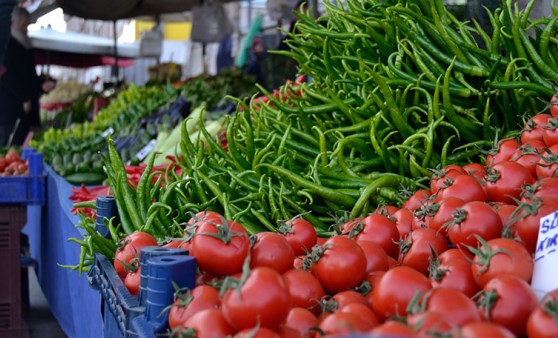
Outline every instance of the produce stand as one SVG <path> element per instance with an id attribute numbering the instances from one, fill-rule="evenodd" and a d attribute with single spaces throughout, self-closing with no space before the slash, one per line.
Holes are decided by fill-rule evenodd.
<path id="1" fill-rule="evenodd" d="M 39 260 L 39 279 L 61 325 L 72 336 L 86 334 L 108 337 L 148 337 L 167 331 L 197 330 L 217 336 L 244 337 L 267 331 L 289 337 L 307 335 L 317 327 L 331 337 L 359 332 L 379 337 L 395 332 L 413 337 L 432 332 L 463 337 L 505 336 L 518 337 L 535 336 L 540 327 L 531 318 L 548 319 L 551 336 L 558 336 L 557 315 L 558 278 L 545 277 L 540 262 L 558 258 L 558 96 L 549 78 L 558 78 L 558 19 L 530 20 L 528 9 L 514 8 L 510 1 L 504 1 L 493 35 L 455 19 L 440 2 L 402 1 L 404 5 L 387 2 L 348 0 L 346 11 L 326 4 L 327 21 L 301 12 L 285 54 L 296 59 L 301 75 L 270 93 L 258 85 L 259 94 L 241 97 L 222 120 L 207 121 L 208 94 L 203 80 L 163 87 L 130 87 L 92 122 L 81 126 L 81 132 L 50 130 L 43 138 L 44 159 L 53 165 L 47 168 L 48 205 L 29 214 L 29 226 L 35 230 L 31 250 Z M 92 177 L 80 154 L 93 145 L 103 167 L 94 184 L 103 182 L 103 197 L 93 201 L 85 186 L 80 189 L 85 197 L 72 206 L 88 213 L 80 218 L 71 215 L 70 186 L 59 174 L 77 185 Z M 170 110 L 178 119 L 168 119 L 174 129 L 159 128 Z M 191 99 L 202 93 L 184 115 L 181 100 Z M 537 288 L 537 277 L 557 282 Z M 133 149 L 140 141 L 154 147 Z M 175 255 L 154 255 L 174 248 Z M 170 281 L 177 283 L 174 301 Z M 144 134 L 133 128 L 145 123 Z M 156 147 L 161 137 L 171 141 Z M 307 318 L 301 326 L 296 313 Z M 476 38 L 484 40 L 486 47 L 478 46 Z M 160 165 L 158 154 L 168 155 Z"/>
<path id="2" fill-rule="evenodd" d="M 79 256 L 79 247 L 66 240 L 80 234 L 80 229 L 74 228 L 80 219 L 71 213 L 72 203 L 68 198 L 71 193 L 72 185 L 54 172 L 51 167 L 46 166 L 46 199 L 48 203 L 44 206 L 29 206 L 28 211 L 28 222 L 23 230 L 29 237 L 31 256 L 38 261 L 37 277 L 53 314 L 66 334 L 70 337 L 102 337 L 102 325 L 100 309 L 100 294 L 90 287 L 85 274 L 81 275 L 72 270 L 61 268 L 59 264 L 74 264 Z"/>

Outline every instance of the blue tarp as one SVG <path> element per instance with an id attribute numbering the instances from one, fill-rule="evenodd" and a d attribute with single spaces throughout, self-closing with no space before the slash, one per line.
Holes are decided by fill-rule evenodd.
<path id="1" fill-rule="evenodd" d="M 72 237 L 81 238 L 80 229 L 74 228 L 80 219 L 71 213 L 72 203 L 69 199 L 72 185 L 54 172 L 50 167 L 46 166 L 46 202 L 44 206 L 28 206 L 28 222 L 23 231 L 29 236 L 29 244 L 32 257 L 38 261 L 38 279 L 53 314 L 66 334 L 70 337 L 98 338 L 102 336 L 102 322 L 100 308 L 101 298 L 100 293 L 90 287 L 85 273 L 81 275 L 76 271 L 60 267 L 59 264 L 68 265 L 76 265 L 79 259 L 80 249 L 79 245 L 66 241 Z"/>

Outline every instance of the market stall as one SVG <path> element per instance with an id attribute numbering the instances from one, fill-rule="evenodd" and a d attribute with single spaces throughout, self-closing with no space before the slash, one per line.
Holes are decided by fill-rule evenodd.
<path id="1" fill-rule="evenodd" d="M 78 216 L 72 214 L 72 201 L 68 198 L 72 193 L 72 185 L 54 172 L 51 167 L 47 167 L 45 173 L 46 200 L 49 202 L 44 206 L 28 206 L 27 223 L 22 232 L 28 235 L 31 256 L 38 262 L 37 277 L 52 312 L 64 332 L 70 337 L 102 337 L 102 322 L 100 310 L 101 298 L 97 292 L 91 288 L 85 276 L 60 267 L 65 264 L 75 264 L 76 260 L 80 253 L 80 248 L 69 244 L 66 239 L 81 235 L 81 230 L 75 226 L 80 222 Z"/>
<path id="2" fill-rule="evenodd" d="M 78 191 L 84 196 L 73 209 L 83 213 L 78 226 L 62 229 L 69 248 L 40 249 L 44 267 L 55 267 L 48 257 L 67 260 L 66 271 L 42 271 L 39 276 L 86 276 L 103 301 L 103 336 L 146 337 L 192 331 L 220 336 L 310 337 L 317 328 L 327 336 L 363 334 L 378 338 L 394 332 L 411 337 L 429 334 L 468 337 L 537 337 L 545 320 L 544 333 L 558 335 L 555 321 L 557 280 L 549 276 L 556 257 L 558 130 L 558 101 L 553 81 L 558 78 L 557 18 L 529 18 L 535 0 L 522 8 L 507 0 L 492 14 L 493 31 L 458 19 L 439 1 L 410 1 L 391 2 L 350 0 L 343 9 L 327 3 L 322 19 L 303 9 L 293 30 L 287 34 L 288 49 L 276 52 L 296 61 L 301 75 L 270 92 L 258 84 L 248 85 L 254 90 L 236 91 L 246 79 L 237 73 L 156 86 L 129 87 L 90 122 L 69 130 L 50 129 L 36 143 L 48 164 L 49 188 L 57 187 L 61 198 L 69 187 L 58 178 L 104 187 L 98 199 L 84 184 Z M 47 219 L 64 216 L 75 226 L 78 220 L 66 212 L 72 207 L 63 201 L 46 212 Z M 103 163 L 96 178 L 82 163 Z M 74 280 L 84 300 L 92 294 L 80 280 Z M 84 159 L 86 151 L 97 153 L 99 160 Z M 53 299 L 62 298 L 61 291 L 47 291 Z"/>

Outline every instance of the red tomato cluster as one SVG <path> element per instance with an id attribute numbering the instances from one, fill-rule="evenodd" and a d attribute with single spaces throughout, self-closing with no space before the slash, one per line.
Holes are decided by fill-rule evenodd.
<path id="1" fill-rule="evenodd" d="M 165 245 L 189 249 L 199 267 L 197 286 L 179 297 L 169 311 L 169 328 L 176 333 L 196 332 L 196 337 L 320 337 L 360 333 L 406 337 L 558 337 L 558 290 L 550 292 L 540 304 L 529 284 L 534 266 L 533 256 L 537 239 L 540 218 L 558 210 L 558 140 L 550 141 L 556 123 L 553 116 L 541 114 L 529 120 L 519 139 L 505 139 L 486 157 L 486 165 L 446 166 L 432 177 L 429 188 L 417 191 L 400 207 L 385 206 L 364 217 L 350 220 L 341 226 L 341 233 L 328 239 L 319 239 L 312 225 L 301 218 L 292 219 L 276 233 L 264 232 L 251 237 L 240 224 L 211 211 L 197 213 L 187 224 L 183 239 Z"/>
<path id="2" fill-rule="evenodd" d="M 170 242 L 167 246 L 187 248 L 196 259 L 199 269 L 196 288 L 179 295 L 169 310 L 169 329 L 178 335 L 194 331 L 197 337 L 317 337 L 321 331 L 327 336 L 344 335 L 352 333 L 395 334 L 402 337 L 454 336 L 459 337 L 523 337 L 540 337 L 534 332 L 558 327 L 551 319 L 558 311 L 558 304 L 551 296 L 540 306 L 529 284 L 533 267 L 532 255 L 520 241 L 500 236 L 489 239 L 475 237 L 478 245 L 452 248 L 444 225 L 437 230 L 428 227 L 434 215 L 430 217 L 425 227 L 416 226 L 420 217 L 415 216 L 411 230 L 404 234 L 398 230 L 398 220 L 389 214 L 376 213 L 345 223 L 341 234 L 330 238 L 318 245 L 318 238 L 311 224 L 300 218 L 293 219 L 280 229 L 280 233 L 264 232 L 250 237 L 241 225 L 211 211 L 197 213 L 189 222 L 183 240 Z M 150 244 L 143 234 L 139 243 L 130 238 L 123 247 L 121 259 L 132 264 L 140 246 Z M 423 200 L 419 208 L 430 205 L 431 197 Z M 382 208 L 383 212 L 396 212 L 396 208 Z M 400 243 L 392 249 L 392 242 Z M 122 266 L 114 264 L 118 272 Z"/>
<path id="3" fill-rule="evenodd" d="M 5 156 L 0 156 L 0 176 L 17 176 L 28 175 L 28 162 L 22 159 L 17 151 L 13 149 L 10 149 Z"/>

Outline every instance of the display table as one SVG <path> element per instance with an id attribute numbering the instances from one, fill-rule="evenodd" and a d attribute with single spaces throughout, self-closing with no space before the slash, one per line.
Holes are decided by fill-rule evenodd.
<path id="1" fill-rule="evenodd" d="M 74 226 L 79 223 L 79 218 L 71 213 L 72 203 L 68 198 L 71 194 L 71 185 L 53 171 L 49 166 L 45 166 L 46 180 L 46 202 L 44 206 L 28 206 L 28 222 L 23 231 L 29 236 L 29 244 L 32 257 L 38 261 L 37 277 L 53 314 L 66 334 L 70 337 L 88 337 L 95 338 L 102 337 L 102 322 L 100 308 L 101 298 L 99 293 L 90 287 L 85 273 L 81 275 L 76 271 L 60 267 L 59 264 L 66 265 L 77 265 L 79 258 L 80 246 L 66 240 L 72 237 L 81 238 L 80 230 Z"/>

